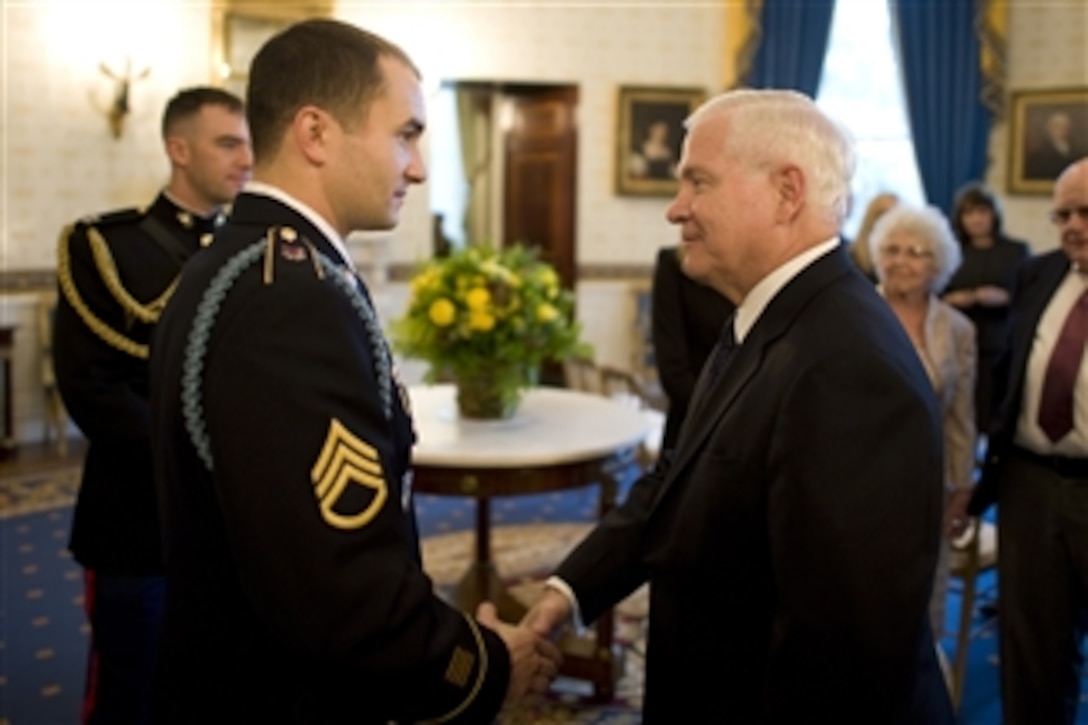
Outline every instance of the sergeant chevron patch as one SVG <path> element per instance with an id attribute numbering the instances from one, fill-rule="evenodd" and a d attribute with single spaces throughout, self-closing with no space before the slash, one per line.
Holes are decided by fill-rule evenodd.
<path id="1" fill-rule="evenodd" d="M 311 471 L 311 476 L 322 517 L 330 526 L 346 530 L 363 528 L 374 518 L 385 503 L 388 493 L 380 458 L 375 448 L 352 434 L 340 421 L 334 418 L 330 422 L 328 432 L 321 451 Z"/>

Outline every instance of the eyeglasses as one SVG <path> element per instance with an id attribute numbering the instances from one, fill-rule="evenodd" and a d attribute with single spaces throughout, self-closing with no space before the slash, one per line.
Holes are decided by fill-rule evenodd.
<path id="1" fill-rule="evenodd" d="M 1060 208 L 1052 210 L 1049 214 L 1050 221 L 1056 225 L 1065 225 L 1071 220 L 1074 214 L 1078 216 L 1081 221 L 1088 222 L 1088 205 L 1082 205 L 1072 208 Z"/>
<path id="2" fill-rule="evenodd" d="M 934 255 L 932 251 L 920 245 L 911 245 L 904 247 L 895 244 L 891 244 L 880 248 L 879 252 L 881 256 L 888 258 L 897 257 L 902 254 L 911 259 L 919 259 L 932 258 Z"/>

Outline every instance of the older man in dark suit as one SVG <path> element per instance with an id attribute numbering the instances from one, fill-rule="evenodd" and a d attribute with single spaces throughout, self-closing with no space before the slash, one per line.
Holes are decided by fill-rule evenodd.
<path id="1" fill-rule="evenodd" d="M 664 459 L 560 566 L 526 621 L 540 632 L 551 631 L 571 615 L 588 623 L 643 582 L 652 582 L 645 701 L 645 722 L 808 722 L 951 723 L 951 707 L 938 667 L 926 612 L 937 552 L 942 502 L 941 428 L 930 384 L 907 337 L 873 287 L 854 270 L 837 239 L 853 167 L 853 148 L 838 127 L 801 94 L 778 91 L 733 91 L 709 101 L 689 119 L 678 194 L 667 213 L 681 227 L 686 272 L 738 303 L 737 314 L 703 373 L 673 455 Z"/>
<path id="2" fill-rule="evenodd" d="M 1060 230 L 1061 248 L 1023 263 L 1012 291 L 1009 346 L 1006 359 L 1007 391 L 993 433 L 982 480 L 972 501 L 971 512 L 978 514 L 996 500 L 999 508 L 999 577 L 1001 584 L 999 628 L 1001 644 L 1002 692 L 1005 723 L 1071 723 L 1076 719 L 1085 630 L 1088 619 L 1088 390 L 1084 351 L 1088 328 L 1088 159 L 1070 165 L 1057 180 L 1051 217 Z"/>

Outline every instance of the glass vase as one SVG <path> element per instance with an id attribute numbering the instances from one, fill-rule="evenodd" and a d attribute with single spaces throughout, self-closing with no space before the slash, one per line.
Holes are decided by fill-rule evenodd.
<path id="1" fill-rule="evenodd" d="M 467 419 L 498 420 L 511 418 L 516 412 L 521 399 L 521 391 L 527 382 L 518 371 L 504 370 L 481 370 L 470 373 L 453 374 L 453 378 L 456 389 L 456 400 L 460 416 Z"/>

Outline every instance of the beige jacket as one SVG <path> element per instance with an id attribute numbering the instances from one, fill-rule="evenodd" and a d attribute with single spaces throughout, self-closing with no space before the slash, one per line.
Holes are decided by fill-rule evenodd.
<path id="1" fill-rule="evenodd" d="M 975 328 L 967 317 L 951 306 L 931 295 L 929 302 L 925 325 L 925 350 L 917 350 L 937 395 L 942 417 L 945 447 L 946 486 L 951 490 L 971 488 L 975 456 L 976 433 L 974 399 L 977 353 Z"/>

